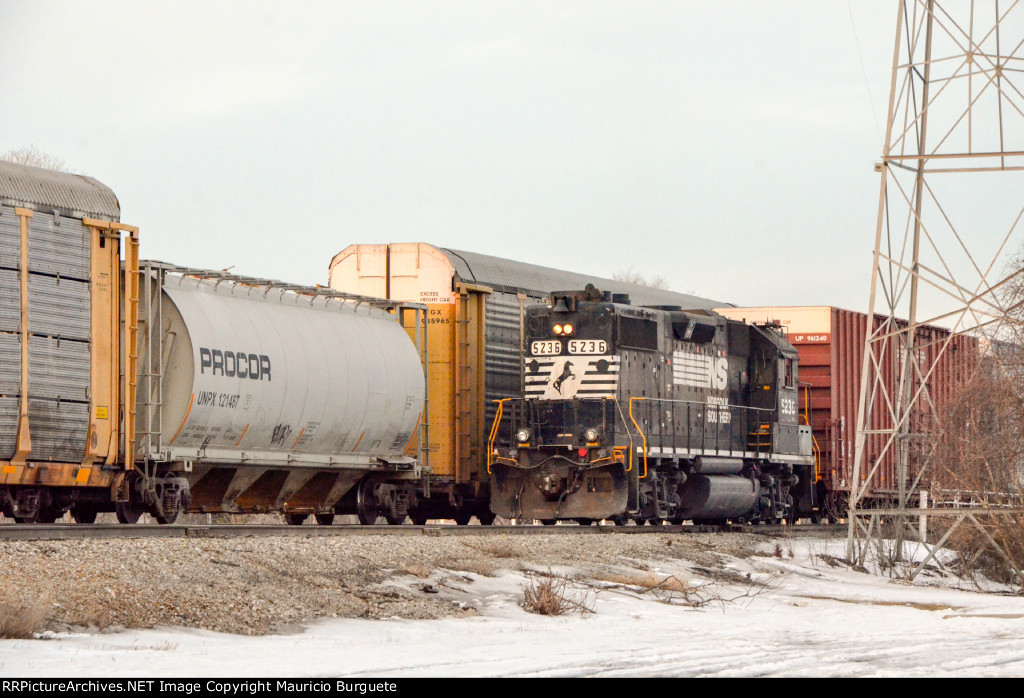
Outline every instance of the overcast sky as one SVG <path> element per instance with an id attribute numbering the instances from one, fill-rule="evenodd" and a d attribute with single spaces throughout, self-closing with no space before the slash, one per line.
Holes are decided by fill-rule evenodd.
<path id="1" fill-rule="evenodd" d="M 673 289 L 743 305 L 835 305 L 866 310 L 879 182 L 872 165 L 880 158 L 896 15 L 896 0 L 547 2 L 352 2 L 63 2 L 4 0 L 0 5 L 0 152 L 31 144 L 113 188 L 122 204 L 122 221 L 141 227 L 142 257 L 307 283 L 326 283 L 329 259 L 349 244 L 420 241 L 605 276 L 627 269 L 665 278 Z"/>

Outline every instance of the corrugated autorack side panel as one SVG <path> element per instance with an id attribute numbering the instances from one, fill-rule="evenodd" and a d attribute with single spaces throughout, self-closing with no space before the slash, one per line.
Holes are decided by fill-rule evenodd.
<path id="1" fill-rule="evenodd" d="M 110 504 L 111 490 L 125 473 L 118 460 L 121 447 L 119 424 L 125 414 L 126 394 L 119 383 L 121 350 L 122 233 L 129 233 L 123 249 L 135 249 L 135 228 L 119 224 L 119 205 L 111 189 L 88 177 L 0 161 L 0 511 L 24 521 L 47 521 L 88 497 Z"/>

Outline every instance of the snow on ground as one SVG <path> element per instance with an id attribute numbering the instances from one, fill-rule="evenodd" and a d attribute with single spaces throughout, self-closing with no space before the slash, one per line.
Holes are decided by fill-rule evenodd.
<path id="1" fill-rule="evenodd" d="M 427 584 L 452 601 L 477 607 L 479 616 L 438 620 L 321 620 L 287 634 L 252 637 L 170 628 L 139 631 L 49 634 L 42 640 L 0 640 L 0 676 L 140 676 L 447 677 L 832 676 L 1024 676 L 1024 599 L 1016 595 L 972 592 L 962 581 L 957 589 L 933 575 L 914 585 L 826 564 L 820 554 L 826 550 L 841 558 L 844 541 L 801 539 L 785 542 L 782 557 L 775 557 L 775 542 L 766 542 L 763 555 L 727 561 L 726 577 L 701 577 L 711 571 L 668 561 L 651 562 L 651 579 L 676 578 L 699 590 L 702 606 L 681 605 L 682 593 L 645 591 L 623 580 L 591 580 L 575 592 L 594 612 L 552 617 L 529 614 L 521 608 L 524 585 L 531 581 L 523 572 L 503 572 L 494 578 L 469 573 L 398 580 L 411 588 Z"/>

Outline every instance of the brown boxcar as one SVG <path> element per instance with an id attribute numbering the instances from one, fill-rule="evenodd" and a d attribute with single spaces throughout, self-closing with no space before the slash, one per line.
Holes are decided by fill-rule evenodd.
<path id="1" fill-rule="evenodd" d="M 800 408 L 802 416 L 812 427 L 818 453 L 816 502 L 801 502 L 801 513 L 810 517 L 824 513 L 834 517 L 844 512 L 853 472 L 860 382 L 868 314 L 829 306 L 805 306 L 801 307 L 758 307 L 716 308 L 724 316 L 751 322 L 778 322 L 787 332 L 788 340 L 798 349 L 800 365 Z M 950 329 L 933 326 L 919 328 L 915 342 L 918 362 L 924 375 L 933 370 L 929 385 L 931 401 L 939 405 L 965 379 L 976 358 L 978 349 L 976 339 L 956 335 L 949 344 Z M 899 484 L 896 478 L 896 452 L 894 448 L 885 449 L 886 435 L 868 434 L 862 480 L 874 462 L 881 456 L 882 461 L 868 485 L 864 495 L 877 502 L 886 502 L 896 496 Z M 889 396 L 896 394 L 904 356 L 894 336 L 882 364 Z M 870 430 L 886 430 L 892 427 L 885 396 L 880 391 L 875 397 Z M 913 431 L 927 430 L 929 417 L 924 401 L 919 401 L 920 409 L 910 416 Z M 914 479 L 914 460 L 911 456 L 909 478 Z M 886 319 L 875 315 L 874 329 Z M 921 386 L 918 379 L 911 387 L 915 390 Z"/>

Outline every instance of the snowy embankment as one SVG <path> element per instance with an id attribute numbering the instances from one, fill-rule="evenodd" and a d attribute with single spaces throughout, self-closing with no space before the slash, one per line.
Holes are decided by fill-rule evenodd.
<path id="1" fill-rule="evenodd" d="M 721 556 L 717 565 L 664 557 L 595 572 L 594 568 L 518 565 L 486 575 L 447 569 L 390 576 L 383 584 L 477 611 L 476 615 L 421 620 L 344 618 L 313 621 L 288 633 L 253 637 L 177 628 L 107 632 L 50 632 L 38 640 L 0 640 L 0 676 L 485 676 L 1018 676 L 1024 674 L 1024 599 L 1015 595 L 975 592 L 968 583 L 931 574 L 911 585 L 829 564 L 825 551 L 842 558 L 843 540 L 800 538 L 759 543 L 759 553 L 745 557 Z M 571 597 L 592 611 L 552 617 L 529 614 L 521 607 L 524 589 L 540 579 L 531 569 L 579 578 L 567 588 Z"/>

